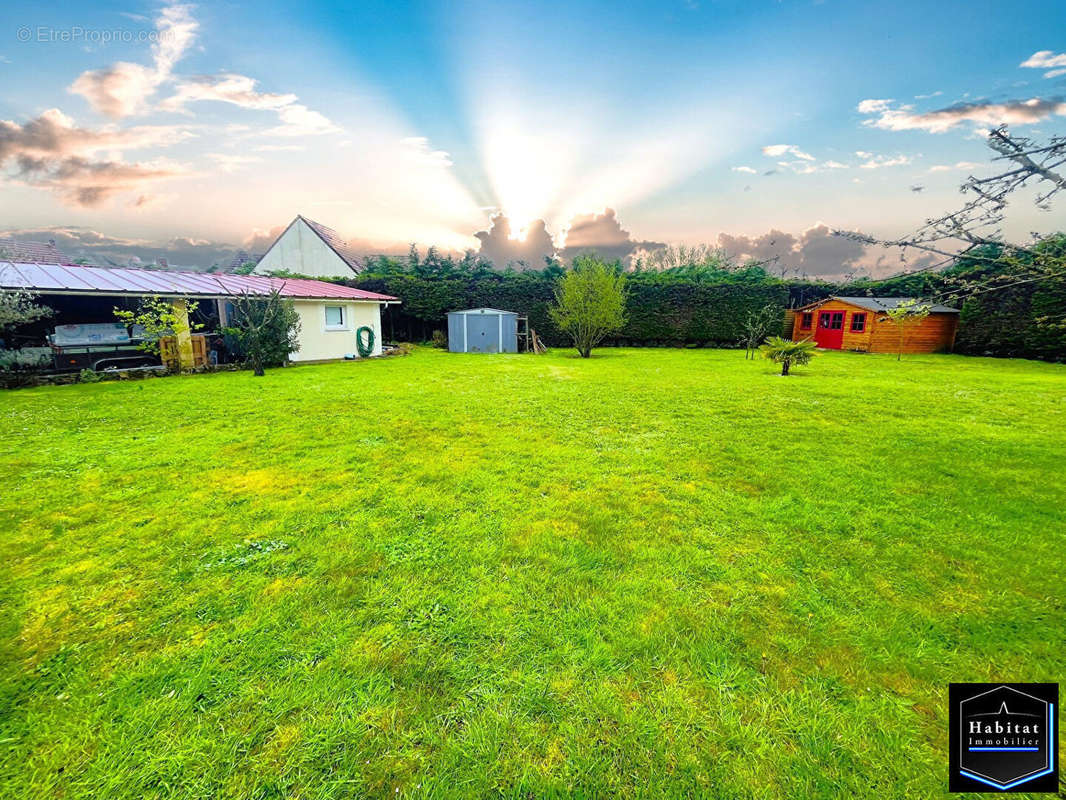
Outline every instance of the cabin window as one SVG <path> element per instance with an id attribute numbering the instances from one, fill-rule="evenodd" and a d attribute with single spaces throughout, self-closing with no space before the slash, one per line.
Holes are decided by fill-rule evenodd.
<path id="1" fill-rule="evenodd" d="M 327 305 L 325 308 L 325 326 L 327 330 L 341 330 L 345 328 L 345 310 L 344 306 L 336 305 Z"/>
<path id="2" fill-rule="evenodd" d="M 843 328 L 844 316 L 845 312 L 842 311 L 838 312 L 832 312 L 829 328 L 832 330 L 842 330 Z"/>
<path id="3" fill-rule="evenodd" d="M 813 312 L 805 312 L 802 314 L 801 325 L 801 329 L 805 330 L 809 330 L 812 326 L 813 322 Z"/>
<path id="4" fill-rule="evenodd" d="M 858 312 L 853 314 L 851 320 L 851 332 L 864 332 L 866 323 L 866 312 Z"/>

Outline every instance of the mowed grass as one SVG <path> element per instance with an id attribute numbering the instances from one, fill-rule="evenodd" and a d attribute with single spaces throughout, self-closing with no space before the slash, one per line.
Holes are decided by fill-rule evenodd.
<path id="1" fill-rule="evenodd" d="M 787 379 L 736 351 L 603 350 L 586 362 L 560 350 L 545 356 L 468 356 L 421 349 L 406 358 L 182 378 L 23 390 L 0 395 L 0 795 L 6 798 L 707 796 L 724 798 L 931 797 L 946 794 L 948 685 L 952 681 L 1042 681 L 1066 679 L 1066 369 L 1044 363 L 937 356 L 822 355 Z"/>

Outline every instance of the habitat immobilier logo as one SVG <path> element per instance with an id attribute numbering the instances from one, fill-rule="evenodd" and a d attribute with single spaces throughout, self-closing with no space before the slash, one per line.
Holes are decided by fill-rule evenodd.
<path id="1" fill-rule="evenodd" d="M 949 687 L 950 717 L 950 767 L 949 788 L 950 792 L 1056 792 L 1058 787 L 1058 683 L 951 683 Z"/>

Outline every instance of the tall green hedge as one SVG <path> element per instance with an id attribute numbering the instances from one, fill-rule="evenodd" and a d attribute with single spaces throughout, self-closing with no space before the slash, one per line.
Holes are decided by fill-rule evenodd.
<path id="1" fill-rule="evenodd" d="M 709 344 L 734 345 L 741 339 L 746 316 L 768 304 L 779 305 L 783 314 L 788 302 L 788 289 L 783 283 L 768 280 L 760 283 L 713 283 L 663 282 L 637 275 L 629 279 L 628 323 L 612 342 L 619 344 L 654 345 Z M 349 282 L 359 288 L 398 296 L 404 303 L 389 309 L 385 333 L 398 339 L 427 340 L 435 329 L 445 330 L 448 311 L 480 307 L 501 308 L 529 316 L 530 325 L 549 345 L 562 346 L 569 343 L 548 317 L 548 308 L 552 301 L 556 276 L 539 273 L 504 273 L 493 275 L 474 275 L 462 278 L 422 277 L 409 274 L 364 276 Z"/>
<path id="2" fill-rule="evenodd" d="M 966 354 L 1037 358 L 1048 360 L 1066 360 L 1066 279 L 1060 277 L 1040 282 L 1006 287 L 993 292 L 980 293 L 967 298 L 963 304 L 955 351 Z"/>
<path id="3" fill-rule="evenodd" d="M 788 299 L 788 288 L 778 281 L 755 284 L 721 283 L 715 284 L 658 283 L 632 280 L 627 308 L 628 322 L 618 338 L 624 342 L 638 344 L 703 344 L 736 345 L 744 335 L 743 325 L 749 314 L 767 305 L 779 305 L 783 318 Z"/>
<path id="4" fill-rule="evenodd" d="M 992 250 L 976 258 L 963 259 L 943 273 L 914 273 L 879 281 L 861 280 L 844 285 L 820 281 L 779 281 L 756 267 L 736 269 L 682 268 L 661 272 L 638 272 L 629 276 L 628 324 L 611 343 L 641 345 L 713 344 L 736 345 L 743 335 L 742 326 L 748 314 L 768 304 L 794 308 L 831 295 L 916 296 L 959 305 L 952 297 L 965 297 L 955 352 L 1066 361 L 1066 267 L 1046 280 L 1017 283 L 1011 276 L 1018 265 L 1008 268 L 987 259 L 1000 257 Z M 530 324 L 549 345 L 561 346 L 569 343 L 553 325 L 547 313 L 562 266 L 549 263 L 542 272 L 497 272 L 469 258 L 458 264 L 435 255 L 418 261 L 414 252 L 408 263 L 382 258 L 368 266 L 368 271 L 345 284 L 398 296 L 404 303 L 388 310 L 384 324 L 387 338 L 420 341 L 429 340 L 434 330 L 445 330 L 448 311 L 486 306 L 512 310 L 529 316 Z M 1044 252 L 1066 259 L 1066 234 L 1046 238 L 1038 247 Z M 997 281 L 1006 287 L 974 293 L 973 288 Z"/>

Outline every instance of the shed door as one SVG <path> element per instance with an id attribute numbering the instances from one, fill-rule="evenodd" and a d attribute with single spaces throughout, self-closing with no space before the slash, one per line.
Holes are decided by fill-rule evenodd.
<path id="1" fill-rule="evenodd" d="M 467 319 L 467 352 L 494 353 L 498 351 L 499 325 L 498 314 L 468 314 Z"/>
<path id="2" fill-rule="evenodd" d="M 841 349 L 843 340 L 845 312 L 836 310 L 819 311 L 818 318 L 818 323 L 815 335 L 816 344 L 821 348 L 836 349 Z"/>

